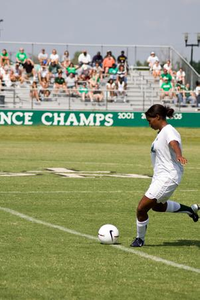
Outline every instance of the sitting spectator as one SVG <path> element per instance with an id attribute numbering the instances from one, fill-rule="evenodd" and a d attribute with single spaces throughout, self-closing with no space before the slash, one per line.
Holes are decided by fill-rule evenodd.
<path id="1" fill-rule="evenodd" d="M 125 83 L 126 86 L 127 84 L 127 70 L 126 72 L 125 67 L 122 63 L 120 66 L 119 64 L 119 68 L 117 74 L 117 83 L 121 78 Z"/>
<path id="2" fill-rule="evenodd" d="M 196 81 L 196 87 L 194 91 L 196 98 L 196 106 L 199 107 L 200 105 L 200 82 L 198 81 Z"/>
<path id="3" fill-rule="evenodd" d="M 52 52 L 49 57 L 49 64 L 52 64 L 50 63 L 55 62 L 55 64 L 59 64 L 59 56 L 56 49 L 53 49 Z"/>
<path id="4" fill-rule="evenodd" d="M 103 77 L 103 70 L 99 63 L 97 62 L 96 61 L 94 68 L 93 66 L 93 70 L 95 70 L 99 76 L 99 77 L 102 81 Z"/>
<path id="5" fill-rule="evenodd" d="M 102 66 L 103 58 L 100 52 L 96 52 L 98 53 L 93 57 L 92 62 L 92 64 L 93 68 L 96 64 L 97 63 L 100 65 L 98 66 Z"/>
<path id="6" fill-rule="evenodd" d="M 50 90 L 48 89 L 49 87 L 49 83 L 46 78 L 47 77 L 42 77 L 40 81 L 39 80 L 40 86 L 39 95 L 42 100 L 44 99 L 48 99 L 50 95 Z"/>
<path id="7" fill-rule="evenodd" d="M 90 54 L 87 53 L 87 50 L 84 50 L 79 56 L 78 58 L 79 66 L 88 65 L 90 65 L 91 61 L 91 57 Z"/>
<path id="8" fill-rule="evenodd" d="M 109 100 L 113 100 L 116 96 L 116 84 L 113 79 L 109 79 L 106 85 L 107 95 L 107 99 Z"/>
<path id="9" fill-rule="evenodd" d="M 27 58 L 28 58 L 26 53 L 25 53 L 23 48 L 20 48 L 16 55 L 16 62 L 20 64 L 21 65 L 22 65 L 26 62 Z"/>
<path id="10" fill-rule="evenodd" d="M 94 88 L 96 85 L 96 84 L 100 82 L 100 78 L 99 75 L 95 69 L 92 69 L 91 76 L 91 77 L 88 82 L 89 82 L 90 89 Z"/>
<path id="11" fill-rule="evenodd" d="M 119 78 L 118 82 L 116 84 L 117 92 L 117 96 L 122 97 L 123 97 L 123 101 L 126 102 L 126 86 L 125 81 L 121 78 Z M 115 101 L 117 100 L 116 98 Z"/>
<path id="12" fill-rule="evenodd" d="M 2 86 L 9 87 L 7 88 L 11 87 L 12 83 L 10 74 L 10 70 L 8 66 L 5 66 L 4 68 L 4 72 L 2 72 L 2 78 L 1 76 L 2 80 Z"/>
<path id="13" fill-rule="evenodd" d="M 185 77 L 186 75 L 182 68 L 180 68 L 178 72 L 177 70 L 176 77 L 176 81 L 182 81 L 183 84 L 185 84 Z"/>
<path id="14" fill-rule="evenodd" d="M 117 78 L 118 69 L 117 65 L 114 63 L 110 69 L 109 67 L 108 73 L 110 78 L 114 80 L 115 82 Z"/>
<path id="15" fill-rule="evenodd" d="M 82 65 L 80 69 L 79 67 L 78 74 L 78 80 L 81 81 L 87 81 L 91 78 L 92 68 L 88 65 Z"/>
<path id="16" fill-rule="evenodd" d="M 11 81 L 17 83 L 15 82 L 20 82 L 18 83 L 23 84 L 24 80 L 23 75 L 22 77 L 23 73 L 22 70 L 24 69 L 21 67 L 20 66 L 19 62 L 18 64 L 17 62 L 12 70 L 11 69 L 10 75 Z"/>
<path id="17" fill-rule="evenodd" d="M 183 94 L 185 90 L 185 85 L 183 85 L 182 81 L 177 81 L 176 85 L 175 86 L 176 93 L 177 97 L 177 103 L 184 105 L 186 104 L 186 100 L 184 96 L 183 98 Z"/>
<path id="18" fill-rule="evenodd" d="M 171 83 L 172 79 L 172 76 L 166 71 L 168 70 L 164 68 L 162 73 L 160 77 L 160 82 L 161 80 L 160 85 L 162 85 L 162 83 L 166 82 L 166 78 L 167 80 L 167 81 Z"/>
<path id="19" fill-rule="evenodd" d="M 179 83 L 178 81 L 176 87 L 177 99 L 178 101 L 180 105 L 181 104 L 185 105 L 190 103 L 193 107 L 195 105 L 196 101 L 195 93 L 194 92 L 190 90 L 190 86 L 188 82 L 186 85 L 183 85 L 181 81 Z"/>
<path id="20" fill-rule="evenodd" d="M 74 74 L 74 77 L 77 73 L 77 71 L 78 67 L 77 67 L 71 62 L 67 68 L 66 69 L 66 74 L 67 76 L 72 73 Z"/>
<path id="21" fill-rule="evenodd" d="M 48 55 L 45 51 L 45 49 L 42 49 L 40 53 L 38 54 L 38 58 L 40 65 L 42 64 L 43 65 L 47 65 L 48 61 Z"/>
<path id="22" fill-rule="evenodd" d="M 66 50 L 63 55 L 62 58 L 61 66 L 62 65 L 66 70 L 67 66 L 68 68 L 71 62 L 71 60 L 69 55 L 69 51 Z"/>
<path id="23" fill-rule="evenodd" d="M 111 69 L 114 63 L 115 65 L 115 59 L 111 56 L 110 51 L 104 59 L 103 62 L 103 70 L 105 74 L 108 74 L 110 67 Z"/>
<path id="24" fill-rule="evenodd" d="M 121 51 L 121 54 L 117 57 L 117 61 L 118 65 L 124 65 L 124 69 L 127 70 L 128 68 L 128 61 L 126 55 L 125 57 L 125 52 L 123 51 Z"/>
<path id="25" fill-rule="evenodd" d="M 0 66 L 2 66 L 2 67 L 6 65 L 10 66 L 10 60 L 6 49 L 3 49 L 1 54 L 0 55 Z"/>
<path id="26" fill-rule="evenodd" d="M 154 80 L 156 81 L 157 77 L 159 80 L 161 73 L 161 69 L 162 69 L 160 64 L 159 61 L 156 61 L 154 64 L 152 69 L 153 73 Z"/>
<path id="27" fill-rule="evenodd" d="M 55 78 L 58 76 L 58 72 L 61 68 L 59 64 L 55 64 L 57 63 L 54 61 L 52 61 L 49 65 L 48 69 L 49 73 L 49 80 L 52 82 L 54 82 Z"/>
<path id="28" fill-rule="evenodd" d="M 36 71 L 35 73 L 34 65 L 33 61 L 30 59 L 26 59 L 26 61 L 23 65 L 24 70 L 25 72 L 24 76 L 25 80 L 29 80 L 31 78 L 29 77 L 34 77 L 35 80 Z"/>
<path id="29" fill-rule="evenodd" d="M 151 52 L 150 55 L 147 60 L 149 67 L 150 71 L 152 71 L 154 63 L 157 61 L 159 61 L 159 59 L 156 55 L 155 52 Z"/>
<path id="30" fill-rule="evenodd" d="M 54 94 L 56 94 L 57 95 L 59 91 L 59 90 L 63 90 L 67 93 L 65 94 L 69 94 L 66 84 L 64 77 L 63 79 L 63 74 L 62 70 L 60 70 L 58 71 L 58 75 L 59 76 L 55 77 L 54 90 Z"/>
<path id="31" fill-rule="evenodd" d="M 84 103 L 87 98 L 90 99 L 90 97 L 89 90 L 88 90 L 86 82 L 83 82 L 81 86 L 80 86 L 78 90 L 78 94 L 81 98 L 81 99 Z"/>
<path id="32" fill-rule="evenodd" d="M 39 96 L 38 88 L 36 80 L 35 82 L 34 80 L 31 86 L 30 93 L 31 100 L 36 99 L 37 103 L 39 104 L 41 102 Z"/>
<path id="33" fill-rule="evenodd" d="M 173 97 L 173 90 L 171 82 L 167 80 L 169 79 L 165 78 L 164 77 L 163 82 L 160 88 L 160 98 L 161 100 L 165 98 L 165 97 L 169 97 L 171 100 Z"/>
<path id="34" fill-rule="evenodd" d="M 100 88 L 99 84 L 97 83 L 95 87 L 91 90 L 89 94 L 90 96 L 91 102 L 95 101 L 100 102 L 102 101 L 104 96 L 103 92 Z"/>
<path id="35" fill-rule="evenodd" d="M 76 79 L 73 73 L 70 73 L 69 76 L 68 75 L 65 81 L 67 86 L 68 91 L 70 94 L 74 92 L 75 93 L 77 93 L 77 84 Z"/>
<path id="36" fill-rule="evenodd" d="M 170 60 L 166 60 L 168 61 L 164 64 L 163 68 L 167 70 L 168 73 L 172 76 L 173 73 L 172 68 L 171 61 Z"/>
<path id="37" fill-rule="evenodd" d="M 49 74 L 48 67 L 44 64 L 42 63 L 38 72 L 38 78 L 40 83 L 44 77 L 45 78 L 47 82 L 48 80 L 49 82 Z"/>

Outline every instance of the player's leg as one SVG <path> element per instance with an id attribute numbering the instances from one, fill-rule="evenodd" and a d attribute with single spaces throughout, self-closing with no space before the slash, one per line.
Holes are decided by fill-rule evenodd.
<path id="1" fill-rule="evenodd" d="M 149 199 L 148 197 L 144 196 L 143 196 L 138 205 L 137 210 L 137 218 L 136 222 L 137 230 L 137 234 L 136 239 L 132 242 L 130 246 L 133 247 L 140 247 L 144 245 L 146 231 L 149 220 L 148 215 L 148 211 L 154 207 L 156 203 L 156 199 Z"/>

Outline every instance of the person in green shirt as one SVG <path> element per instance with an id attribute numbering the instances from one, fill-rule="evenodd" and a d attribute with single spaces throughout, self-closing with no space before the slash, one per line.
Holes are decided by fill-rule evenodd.
<path id="1" fill-rule="evenodd" d="M 0 66 L 2 66 L 2 67 L 6 65 L 10 66 L 10 60 L 6 49 L 3 49 L 1 53 L 0 54 Z"/>
<path id="2" fill-rule="evenodd" d="M 57 95 L 59 91 L 60 90 L 64 90 L 68 96 L 69 93 L 65 80 L 63 77 L 63 75 L 62 70 L 60 70 L 58 71 L 58 75 L 59 76 L 55 77 L 54 90 L 54 94 L 56 94 Z"/>
<path id="3" fill-rule="evenodd" d="M 163 79 L 164 81 L 161 86 L 160 89 L 160 98 L 161 100 L 165 98 L 165 97 L 169 97 L 171 100 L 173 97 L 173 88 L 171 82 L 170 83 L 166 77 L 165 79 Z"/>
<path id="4" fill-rule="evenodd" d="M 164 67 L 163 72 L 160 77 L 161 83 L 162 84 L 165 80 L 166 78 L 168 82 L 171 82 L 172 81 L 172 77 L 171 74 L 168 73 L 167 68 L 166 70 Z"/>
<path id="5" fill-rule="evenodd" d="M 18 63 L 22 65 L 26 62 L 27 58 L 28 58 L 26 53 L 25 53 L 23 48 L 20 48 L 16 55 L 16 63 Z"/>
<path id="6" fill-rule="evenodd" d="M 85 83 L 84 81 L 78 90 L 78 94 L 81 98 L 82 101 L 85 102 L 86 98 L 89 98 L 89 92 L 86 82 Z"/>
<path id="7" fill-rule="evenodd" d="M 110 75 L 109 78 L 115 80 L 117 79 L 117 76 L 118 68 L 116 64 L 113 64 L 111 68 L 109 68 L 108 73 Z"/>

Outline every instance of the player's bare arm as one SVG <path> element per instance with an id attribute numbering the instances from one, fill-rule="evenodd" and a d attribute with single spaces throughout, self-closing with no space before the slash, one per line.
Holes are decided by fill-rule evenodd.
<path id="1" fill-rule="evenodd" d="M 175 140 L 171 141 L 169 144 L 170 146 L 174 151 L 176 155 L 177 161 L 178 161 L 182 164 L 185 165 L 187 163 L 187 159 L 182 156 L 182 152 L 178 142 Z"/>

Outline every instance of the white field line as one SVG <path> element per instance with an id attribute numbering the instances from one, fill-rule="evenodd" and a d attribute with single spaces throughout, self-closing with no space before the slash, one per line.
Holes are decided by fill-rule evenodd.
<path id="1" fill-rule="evenodd" d="M 98 238 L 91 235 L 85 234 L 69 229 L 65 227 L 46 222 L 29 216 L 8 208 L 2 207 L 0 207 L 0 210 L 11 214 L 26 220 L 30 222 L 46 226 L 50 228 L 58 229 L 58 230 L 66 232 L 77 236 L 84 237 L 88 239 L 98 241 Z M 132 248 L 128 248 L 121 245 L 109 245 L 112 247 L 119 250 L 130 253 L 134 254 L 143 258 L 145 258 L 153 261 L 162 263 L 170 266 L 188 271 L 194 272 L 200 274 L 200 269 L 191 267 L 186 265 L 176 263 L 156 256 L 150 255 L 138 250 L 136 250 Z"/>
<path id="2" fill-rule="evenodd" d="M 122 191 L 124 190 L 106 191 L 107 190 L 103 191 L 91 190 L 92 191 L 86 190 L 78 191 L 74 190 L 62 191 L 57 190 L 59 191 L 0 191 L 0 195 L 11 194 L 60 194 L 65 194 L 84 193 L 88 194 L 91 193 L 106 193 L 110 194 L 115 193 L 124 193 L 122 194 L 128 193 L 132 193 L 134 194 L 139 193 L 141 194 L 145 192 L 144 190 L 130 190 Z M 199 192 L 199 190 L 197 189 L 190 189 L 186 190 L 180 189 L 179 192 Z"/>

